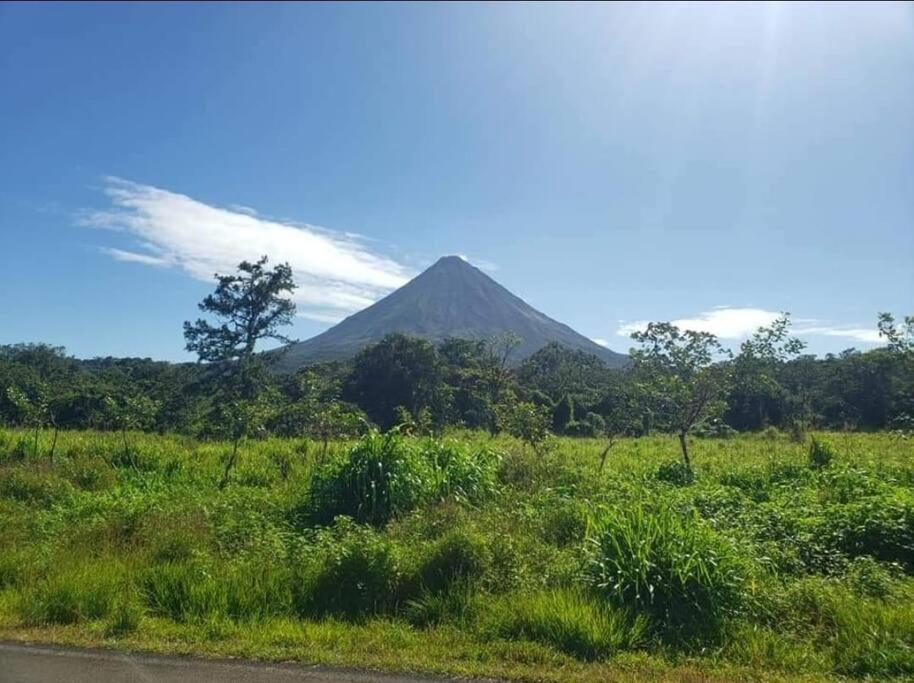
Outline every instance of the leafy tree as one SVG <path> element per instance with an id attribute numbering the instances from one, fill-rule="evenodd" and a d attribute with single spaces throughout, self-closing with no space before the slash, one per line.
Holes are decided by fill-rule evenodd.
<path id="1" fill-rule="evenodd" d="M 492 378 L 496 372 L 492 365 L 492 356 L 489 351 L 490 342 L 482 339 L 465 339 L 452 338 L 444 340 L 437 349 L 444 368 L 444 379 L 450 390 L 450 409 L 449 422 L 473 428 L 481 427 L 493 432 L 496 430 L 495 404 L 493 397 L 501 387 L 501 370 L 496 371 L 498 376 Z"/>
<path id="2" fill-rule="evenodd" d="M 271 270 L 267 268 L 268 257 L 264 256 L 254 263 L 244 261 L 238 265 L 238 273 L 231 275 L 216 275 L 217 285 L 214 293 L 207 296 L 199 305 L 200 309 L 215 316 L 220 322 L 214 325 L 204 319 L 183 324 L 187 350 L 196 352 L 200 361 L 220 364 L 228 371 L 222 383 L 217 411 L 223 419 L 223 429 L 232 440 L 232 451 L 219 487 L 225 487 L 236 461 L 241 440 L 263 426 L 275 403 L 261 396 L 268 382 L 264 367 L 255 355 L 257 345 L 261 340 L 270 339 L 286 342 L 291 341 L 279 331 L 282 326 L 292 323 L 296 305 L 287 297 L 295 290 L 291 267 L 283 262 Z"/>
<path id="3" fill-rule="evenodd" d="M 536 453 L 540 453 L 541 446 L 549 435 L 549 427 L 551 416 L 548 408 L 530 402 L 513 400 L 498 405 L 498 419 L 499 427 L 524 443 L 530 445 Z"/>
<path id="4" fill-rule="evenodd" d="M 505 396 L 511 384 L 512 376 L 509 366 L 510 357 L 522 343 L 522 338 L 514 332 L 508 332 L 487 340 L 486 345 L 485 361 L 483 366 L 488 392 L 488 400 L 492 406 L 497 405 L 505 400 Z"/>
<path id="5" fill-rule="evenodd" d="M 238 274 L 215 276 L 218 284 L 214 293 L 206 296 L 199 305 L 200 310 L 215 315 L 222 323 L 215 326 L 204 319 L 183 323 L 187 350 L 197 353 L 200 360 L 212 362 L 233 361 L 250 362 L 254 355 L 257 342 L 270 338 L 288 344 L 291 340 L 279 332 L 280 327 L 291 324 L 295 313 L 295 305 L 288 297 L 295 289 L 290 266 L 283 262 L 270 271 L 266 267 L 269 258 L 264 256 L 254 263 L 244 261 L 238 265 Z"/>
<path id="6" fill-rule="evenodd" d="M 58 429 L 54 412 L 52 408 L 47 384 L 39 381 L 35 388 L 33 396 L 29 397 L 24 391 L 14 385 L 7 388 L 7 398 L 14 406 L 19 415 L 20 422 L 25 426 L 33 429 L 33 454 L 37 457 L 39 453 L 39 437 L 41 429 L 50 424 L 54 425 L 53 441 L 49 453 L 49 458 L 53 461 L 58 435 Z"/>
<path id="7" fill-rule="evenodd" d="M 907 355 L 914 355 L 914 315 L 905 316 L 904 322 L 896 324 L 894 317 L 891 313 L 883 312 L 878 314 L 878 329 L 880 337 L 886 340 L 891 351 Z"/>
<path id="8" fill-rule="evenodd" d="M 715 357 L 726 353 L 713 334 L 681 329 L 667 322 L 651 322 L 644 331 L 635 332 L 631 337 L 642 346 L 630 352 L 643 387 L 661 409 L 671 429 L 678 435 L 684 464 L 691 469 L 687 440 L 690 431 L 698 422 L 721 413 L 725 406 L 722 397 L 729 380 L 729 368 L 715 361 Z"/>
<path id="9" fill-rule="evenodd" d="M 517 372 L 518 381 L 522 384 L 540 391 L 550 396 L 553 402 L 557 402 L 567 395 L 572 397 L 576 402 L 588 405 L 594 404 L 613 382 L 613 378 L 620 373 L 607 367 L 603 361 L 594 355 L 569 349 L 556 343 L 551 343 L 526 358 L 520 365 Z"/>
<path id="10" fill-rule="evenodd" d="M 630 380 L 630 374 L 617 378 L 610 390 L 596 406 L 597 414 L 601 416 L 603 421 L 601 428 L 595 430 L 596 435 L 605 439 L 606 444 L 600 455 L 600 472 L 604 469 L 606 460 L 613 448 L 621 437 L 627 435 L 635 435 L 645 432 L 643 414 L 648 407 L 642 392 L 636 392 L 633 384 Z"/>
<path id="11" fill-rule="evenodd" d="M 369 425 L 361 412 L 339 401 L 332 401 L 318 407 L 309 426 L 310 435 L 322 443 L 321 461 L 325 460 L 329 442 L 337 439 L 352 438 L 365 432 Z"/>
<path id="12" fill-rule="evenodd" d="M 430 410 L 434 423 L 440 423 L 445 419 L 449 402 L 449 390 L 445 382 L 444 368 L 435 347 L 428 341 L 400 334 L 390 334 L 376 344 L 361 351 L 354 360 L 352 373 L 343 396 L 360 406 L 370 418 L 384 430 L 396 425 L 399 417 L 398 407 L 402 406 L 412 415 L 418 415 L 423 408 Z"/>
<path id="13" fill-rule="evenodd" d="M 116 399 L 107 395 L 104 400 L 108 423 L 115 429 L 121 432 L 124 450 L 123 454 L 124 462 L 138 470 L 138 462 L 129 447 L 128 432 L 146 429 L 153 423 L 158 406 L 156 402 L 143 395 L 134 395 Z"/>
<path id="14" fill-rule="evenodd" d="M 225 461 L 223 473 L 218 485 L 220 489 L 224 489 L 229 483 L 232 471 L 236 464 L 240 445 L 244 438 L 260 432 L 265 432 L 265 425 L 275 411 L 275 395 L 271 392 L 261 391 L 253 398 L 238 398 L 221 402 L 218 407 L 223 434 L 231 441 L 232 449 Z"/>
<path id="15" fill-rule="evenodd" d="M 789 335 L 790 321 L 788 313 L 784 313 L 766 327 L 761 327 L 741 345 L 740 352 L 734 360 L 732 389 L 728 396 L 727 423 L 742 429 L 761 429 L 773 417 L 775 421 L 783 421 L 786 417 L 785 390 L 779 380 L 779 371 L 783 364 L 797 357 L 806 345 L 803 341 Z"/>
<path id="16" fill-rule="evenodd" d="M 573 422 L 575 418 L 575 407 L 574 402 L 570 395 L 566 394 L 561 400 L 557 402 L 552 412 L 552 428 L 556 433 L 561 434 L 565 432 L 569 424 Z"/>

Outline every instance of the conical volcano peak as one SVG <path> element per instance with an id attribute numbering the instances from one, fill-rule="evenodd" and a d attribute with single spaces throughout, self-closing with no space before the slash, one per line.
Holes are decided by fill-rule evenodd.
<path id="1" fill-rule="evenodd" d="M 458 255 L 446 255 L 439 258 L 428 270 L 436 268 L 455 267 L 477 269 L 465 258 Z"/>
<path id="2" fill-rule="evenodd" d="M 347 359 L 391 333 L 402 333 L 438 343 L 448 338 L 493 339 L 508 333 L 515 333 L 523 340 L 511 360 L 517 362 L 550 343 L 557 343 L 568 348 L 593 354 L 614 368 L 627 364 L 627 357 L 607 349 L 535 309 L 460 256 L 448 255 L 440 258 L 431 266 L 401 287 L 369 307 L 347 318 L 337 325 L 309 340 L 291 345 L 278 363 L 283 370 L 293 370 L 310 363 Z"/>

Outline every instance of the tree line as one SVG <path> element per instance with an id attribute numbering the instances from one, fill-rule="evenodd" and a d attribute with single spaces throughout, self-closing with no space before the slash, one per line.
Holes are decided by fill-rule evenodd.
<path id="1" fill-rule="evenodd" d="M 371 427 L 433 434 L 451 426 L 510 432 L 536 447 L 550 433 L 572 436 L 602 436 L 611 441 L 617 436 L 668 432 L 679 436 L 684 462 L 689 466 L 688 435 L 724 436 L 734 431 L 777 429 L 799 433 L 807 429 L 911 430 L 914 403 L 914 316 L 899 322 L 881 313 L 878 326 L 887 346 L 864 352 L 853 349 L 819 358 L 804 353 L 804 344 L 791 335 L 788 314 L 759 330 L 733 351 L 709 333 L 678 329 L 670 323 L 652 323 L 633 336 L 630 368 L 610 369 L 597 357 L 550 344 L 517 364 L 512 356 L 520 340 L 511 334 L 495 339 L 448 339 L 438 344 L 395 333 L 358 353 L 351 361 L 316 364 L 289 375 L 274 374 L 270 366 L 277 351 L 262 353 L 258 348 L 265 340 L 290 341 L 280 332 L 294 317 L 292 273 L 286 263 L 269 268 L 265 257 L 254 263 L 243 262 L 235 274 L 217 276 L 216 290 L 199 304 L 206 317 L 184 324 L 186 348 L 197 354 L 200 362 L 178 364 L 133 358 L 74 359 L 61 348 L 38 343 L 0 346 L 0 423 L 33 428 L 36 452 L 41 429 L 112 428 L 123 432 L 125 457 L 129 457 L 128 433 L 133 430 L 177 431 L 205 438 L 227 438 L 234 446 L 226 467 L 226 482 L 242 439 L 264 435 L 305 436 L 324 442 L 356 435 Z M 44 446 L 53 456 L 53 441 Z"/>

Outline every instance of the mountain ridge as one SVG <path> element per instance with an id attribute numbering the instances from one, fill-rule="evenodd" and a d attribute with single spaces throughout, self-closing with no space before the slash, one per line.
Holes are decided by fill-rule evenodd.
<path id="1" fill-rule="evenodd" d="M 627 356 L 611 351 L 534 308 L 486 274 L 459 256 L 445 256 L 404 285 L 368 307 L 346 318 L 336 325 L 310 339 L 289 345 L 275 362 L 278 370 L 293 370 L 308 364 L 350 358 L 363 348 L 394 332 L 420 337 L 438 343 L 447 338 L 485 339 L 509 332 L 517 333 L 523 341 L 512 356 L 516 363 L 549 343 L 556 342 L 568 348 L 594 354 L 612 368 L 627 365 Z"/>

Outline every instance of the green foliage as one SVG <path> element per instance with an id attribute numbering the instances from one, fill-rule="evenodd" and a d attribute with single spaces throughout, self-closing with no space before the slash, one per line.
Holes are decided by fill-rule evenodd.
<path id="1" fill-rule="evenodd" d="M 903 563 L 910 568 L 914 566 L 914 500 L 911 496 L 886 495 L 882 496 L 868 496 L 847 504 L 830 506 L 821 529 L 832 546 L 850 558 L 866 555 L 883 561 Z"/>
<path id="2" fill-rule="evenodd" d="M 656 479 L 678 486 L 685 486 L 694 483 L 695 479 L 695 475 L 692 468 L 681 462 L 677 461 L 661 463 L 656 472 Z"/>
<path id="3" fill-rule="evenodd" d="M 884 599 L 888 598 L 893 592 L 896 576 L 901 568 L 897 565 L 889 565 L 888 567 L 869 556 L 863 555 L 854 558 L 849 564 L 845 576 L 848 584 L 855 592 L 868 597 Z"/>
<path id="4" fill-rule="evenodd" d="M 497 489 L 497 470 L 501 459 L 499 453 L 488 447 L 475 448 L 452 439 L 448 440 L 431 439 L 423 442 L 419 447 L 420 454 L 429 466 L 432 475 L 431 488 L 431 497 L 441 499 L 451 497 L 472 503 L 480 503 L 494 495 Z"/>
<path id="5" fill-rule="evenodd" d="M 551 646 L 569 655 L 587 660 L 602 659 L 622 650 L 637 647 L 643 640 L 646 623 L 643 618 L 631 618 L 624 612 L 596 600 L 579 591 L 565 589 L 524 595 L 515 595 L 494 605 L 487 616 L 486 630 L 499 637 L 509 639 L 528 639 Z"/>
<path id="6" fill-rule="evenodd" d="M 19 610 L 24 623 L 32 625 L 67 624 L 107 617 L 125 590 L 123 568 L 116 564 L 102 563 L 92 563 L 60 568 L 51 575 L 29 586 L 23 594 L 19 604 Z"/>
<path id="7" fill-rule="evenodd" d="M 297 439 L 249 439 L 231 488 L 215 489 L 229 443 L 130 432 L 131 448 L 140 467 L 113 467 L 109 457 L 122 448 L 120 433 L 61 431 L 56 460 L 30 457 L 32 432 L 0 429 L 0 617 L 10 637 L 123 639 L 152 646 L 213 647 L 292 658 L 299 647 L 347 662 L 356 648 L 390 647 L 390 658 L 408 648 L 417 666 L 477 662 L 476 674 L 495 674 L 519 658 L 532 658 L 542 667 L 530 677 L 605 676 L 623 661 L 652 667 L 688 660 L 689 671 L 721 669 L 735 676 L 910 677 L 914 626 L 912 442 L 889 434 L 813 434 L 818 441 L 838 445 L 827 468 L 808 467 L 808 444 L 743 434 L 726 440 L 694 438 L 690 445 L 702 465 L 694 470 L 668 459 L 676 441 L 666 436 L 617 439 L 603 470 L 597 470 L 607 439 L 555 438 L 550 449 L 538 455 L 509 437 L 463 430 L 438 439 L 372 434 L 360 443 L 332 442 L 322 463 L 319 443 Z M 298 509 L 312 510 L 310 492 L 330 472 L 372 472 L 370 464 L 408 475 L 374 525 L 340 517 L 318 526 Z M 370 511 L 369 486 L 353 497 Z M 379 477 L 373 488 L 396 488 L 393 478 Z M 25 437 L 25 455 L 10 458 Z M 284 479 L 276 463 L 290 463 Z"/>
<path id="8" fill-rule="evenodd" d="M 546 407 L 523 401 L 519 402 L 512 401 L 498 406 L 498 425 L 502 429 L 531 447 L 538 452 L 549 434 L 549 412 Z"/>
<path id="9" fill-rule="evenodd" d="M 226 599 L 208 568 L 198 562 L 190 561 L 182 562 L 167 562 L 151 567 L 145 574 L 142 584 L 145 601 L 152 613 L 164 616 L 178 622 L 201 620 L 211 615 L 224 612 Z"/>
<path id="10" fill-rule="evenodd" d="M 355 619 L 382 612 L 392 607 L 396 601 L 401 572 L 398 554 L 390 542 L 373 529 L 359 525 L 345 518 L 338 518 L 333 526 L 319 532 L 312 551 L 313 557 L 304 569 L 296 587 L 295 606 L 301 615 L 335 615 Z"/>
<path id="11" fill-rule="evenodd" d="M 727 406 L 722 400 L 730 380 L 730 367 L 715 362 L 718 356 L 725 355 L 725 351 L 711 333 L 682 330 L 669 323 L 650 323 L 645 330 L 633 333 L 631 338 L 641 345 L 641 349 L 632 349 L 631 356 L 645 392 L 679 438 L 685 465 L 691 466 L 686 439 L 688 434 L 696 424 L 719 415 Z"/>
<path id="12" fill-rule="evenodd" d="M 575 417 L 574 404 L 572 397 L 566 394 L 561 400 L 556 403 L 552 413 L 552 428 L 556 433 L 561 434 L 565 433 L 569 423 L 573 422 Z"/>
<path id="13" fill-rule="evenodd" d="M 593 539 L 588 573 L 591 584 L 612 603 L 649 616 L 653 627 L 668 638 L 687 640 L 692 636 L 716 636 L 726 616 L 736 614 L 745 602 L 744 584 L 747 578 L 747 566 L 734 547 L 697 515 L 678 513 L 664 505 L 648 508 L 641 504 L 606 510 Z"/>
<path id="14" fill-rule="evenodd" d="M 415 508 L 427 494 L 427 483 L 432 479 L 427 462 L 413 450 L 397 432 L 382 434 L 372 430 L 354 446 L 345 457 L 329 463 L 316 472 L 310 487 L 312 518 L 316 523 L 328 523 L 338 516 L 349 516 L 357 521 L 382 526 L 393 517 Z"/>
<path id="15" fill-rule="evenodd" d="M 0 496 L 39 506 L 48 506 L 66 497 L 73 491 L 69 483 L 56 476 L 39 471 L 21 468 L 0 469 Z"/>
<path id="16" fill-rule="evenodd" d="M 835 453 L 833 447 L 825 441 L 814 437 L 810 442 L 808 457 L 808 463 L 811 468 L 820 469 L 826 467 L 832 463 L 835 458 Z"/>
<path id="17" fill-rule="evenodd" d="M 282 326 L 291 324 L 296 306 L 286 297 L 296 289 L 289 264 L 280 264 L 270 271 L 266 267 L 268 257 L 264 256 L 254 263 L 244 261 L 239 264 L 237 275 L 216 275 L 217 285 L 215 292 L 207 296 L 199 305 L 201 311 L 215 315 L 222 323 L 214 325 L 203 319 L 183 323 L 187 350 L 198 354 L 201 362 L 248 361 L 253 355 L 257 342 L 263 339 L 273 339 L 285 342 L 291 341 L 277 331 Z"/>
<path id="18" fill-rule="evenodd" d="M 142 607 L 135 601 L 128 598 L 123 598 L 116 601 L 105 623 L 104 633 L 106 637 L 119 637 L 134 632 L 137 628 L 143 615 Z"/>
<path id="19" fill-rule="evenodd" d="M 491 555 L 485 539 L 480 534 L 461 529 L 457 529 L 446 534 L 436 542 L 423 559 L 418 570 L 418 576 L 423 588 L 431 593 L 442 593 L 458 582 L 471 582 L 481 577 L 491 562 Z"/>
<path id="20" fill-rule="evenodd" d="M 327 523 L 340 514 L 360 522 L 383 526 L 391 519 L 412 510 L 422 502 L 451 496 L 463 501 L 478 502 L 492 495 L 496 489 L 496 471 L 499 459 L 497 453 L 488 449 L 473 449 L 454 441 L 428 440 L 415 444 L 394 430 L 384 435 L 372 430 L 352 447 L 346 455 L 318 468 L 310 484 L 311 519 L 318 523 Z"/>
<path id="21" fill-rule="evenodd" d="M 410 416 L 418 416 L 423 407 L 428 409 L 433 423 L 440 423 L 446 414 L 450 396 L 444 381 L 444 369 L 435 346 L 428 341 L 393 333 L 380 342 L 361 351 L 353 360 L 352 372 L 345 388 L 344 397 L 362 407 L 372 421 L 383 429 L 389 429 L 397 424 L 399 417 L 398 408 L 402 406 Z"/>

